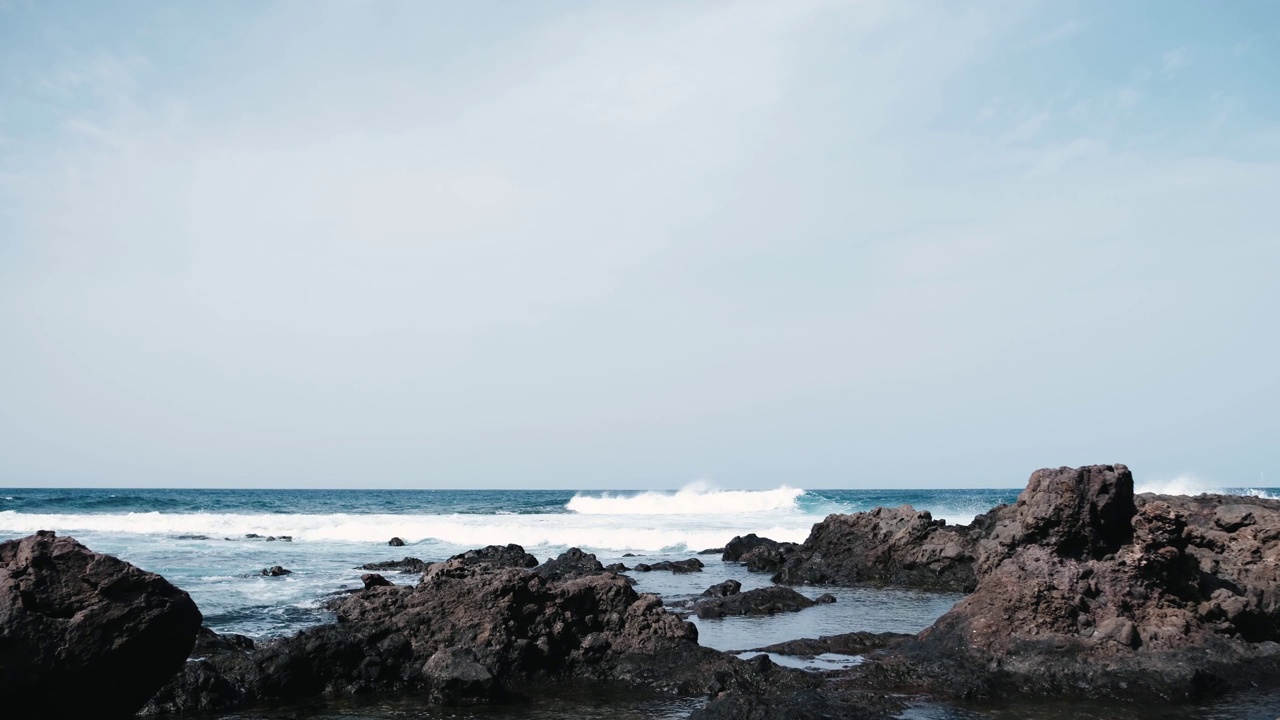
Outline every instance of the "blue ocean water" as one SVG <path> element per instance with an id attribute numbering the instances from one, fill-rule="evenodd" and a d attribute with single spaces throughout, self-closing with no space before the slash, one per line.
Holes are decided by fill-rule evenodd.
<path id="1" fill-rule="evenodd" d="M 779 540 L 804 541 L 812 525 L 827 515 L 908 504 L 952 523 L 969 523 L 975 515 L 1016 499 L 1018 489 L 858 490 L 720 490 L 696 483 L 677 491 L 585 492 L 565 490 L 346 490 L 0 489 L 0 541 L 43 529 L 73 536 L 88 546 L 159 573 L 191 594 L 212 629 L 264 638 L 287 634 L 332 619 L 319 605 L 330 593 L 360 586 L 361 564 L 410 556 L 433 562 L 473 547 L 515 542 L 544 560 L 574 545 L 595 553 L 605 563 L 687 558 L 700 549 L 719 547 L 734 536 L 752 532 Z M 785 640 L 861 630 L 918 632 L 959 601 L 960 595 L 875 587 L 846 588 L 806 587 L 799 590 L 812 596 L 831 591 L 839 602 L 779 616 L 698 621 L 700 642 L 712 648 L 741 651 Z M 671 601 L 693 596 L 711 585 L 733 577 L 747 589 L 768 585 L 769 578 L 720 561 L 717 555 L 702 555 L 705 571 L 692 574 L 634 573 L 639 592 L 656 592 Z M 634 717 L 681 717 L 688 709 L 679 703 L 675 710 L 635 706 Z M 391 717 L 400 711 L 360 710 L 316 717 Z M 594 717 L 580 706 L 570 714 L 548 707 L 546 717 Z M 263 577 L 260 570 L 278 564 L 293 572 L 285 577 Z M 936 718 L 991 717 L 944 708 Z M 1231 492 L 1276 497 L 1280 490 L 1240 488 Z M 418 576 L 390 574 L 392 582 L 415 583 Z M 1138 488 L 1158 492 L 1186 492 L 1181 486 Z M 393 535 L 405 540 L 405 547 L 389 547 Z M 1052 717 L 1039 711 L 1025 717 Z M 528 717 L 544 717 L 532 708 Z"/>

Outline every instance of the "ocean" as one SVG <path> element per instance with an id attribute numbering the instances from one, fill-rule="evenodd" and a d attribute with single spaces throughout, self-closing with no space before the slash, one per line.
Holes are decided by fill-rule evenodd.
<path id="1" fill-rule="evenodd" d="M 951 523 L 967 523 L 990 508 L 1016 499 L 1019 489 L 873 490 L 720 490 L 697 483 L 674 492 L 593 492 L 562 490 L 364 490 L 0 489 L 0 539 L 16 538 L 43 529 L 74 536 L 85 545 L 160 574 L 190 593 L 212 629 L 266 639 L 332 620 L 319 604 L 328 594 L 361 586 L 359 564 L 410 557 L 432 561 L 487 544 L 517 543 L 543 560 L 575 546 L 596 554 L 603 563 L 684 559 L 700 550 L 722 546 L 732 537 L 752 532 L 778 540 L 803 542 L 813 524 L 830 514 L 909 504 Z M 839 602 L 772 617 L 696 620 L 703 645 L 738 652 L 790 639 L 856 631 L 919 632 L 961 599 L 957 594 L 874 587 L 844 588 L 802 587 L 810 598 L 831 591 Z M 681 718 L 692 709 L 688 701 L 593 699 L 574 697 L 513 709 L 451 710 L 447 717 L 593 717 L 591 708 L 607 704 L 611 717 Z M 708 586 L 733 577 L 747 589 L 769 585 L 768 576 L 748 573 L 740 566 L 720 562 L 718 555 L 702 555 L 703 573 L 634 573 L 638 590 L 677 600 L 696 595 Z M 1032 711 L 922 707 L 912 711 L 917 719 L 1086 717 L 1076 705 L 1058 715 L 1047 705 Z M 433 717 L 389 699 L 323 707 L 301 716 L 323 718 Z M 1237 700 L 1196 710 L 1186 718 L 1232 717 L 1273 720 L 1280 697 L 1266 697 L 1257 716 Z M 284 577 L 264 577 L 260 570 L 279 564 L 292 572 Z M 1276 489 L 1238 488 L 1231 493 L 1280 496 Z M 386 574 L 394 582 L 414 584 L 417 575 Z M 1180 491 L 1177 486 L 1138 488 L 1149 491 Z M 1124 717 L 1111 707 L 1098 717 Z M 404 547 L 388 546 L 391 537 L 402 538 Z M 267 714 L 236 714 L 235 718 L 271 717 Z"/>

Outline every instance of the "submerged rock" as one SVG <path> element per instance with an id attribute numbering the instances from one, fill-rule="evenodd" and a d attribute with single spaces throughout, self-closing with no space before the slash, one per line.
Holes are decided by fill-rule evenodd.
<path id="1" fill-rule="evenodd" d="M 43 530 L 29 537 L 0 543 L 0 687 L 5 717 L 126 717 L 135 713 L 153 693 L 180 669 L 195 644 L 203 617 L 188 595 L 161 578 L 113 557 L 93 552 L 72 539 Z"/>
<path id="2" fill-rule="evenodd" d="M 762 652 L 804 657 L 810 657 L 828 653 L 847 655 L 861 655 L 895 645 L 914 637 L 908 634 L 887 632 L 888 633 L 853 632 L 844 634 L 816 638 L 791 640 L 762 647 L 751 649 L 745 652 Z"/>
<path id="3" fill-rule="evenodd" d="M 397 536 L 398 537 L 393 537 L 388 541 L 388 545 L 392 547 L 402 547 L 406 544 L 404 540 Z"/>
<path id="4" fill-rule="evenodd" d="M 262 569 L 259 575 L 271 577 L 278 577 L 291 574 L 293 572 L 279 565 L 277 565 Z"/>
<path id="5" fill-rule="evenodd" d="M 736 615 L 770 615 L 782 612 L 792 612 L 814 606 L 815 602 L 788 587 L 773 586 L 696 601 L 691 610 L 700 618 L 705 619 Z"/>

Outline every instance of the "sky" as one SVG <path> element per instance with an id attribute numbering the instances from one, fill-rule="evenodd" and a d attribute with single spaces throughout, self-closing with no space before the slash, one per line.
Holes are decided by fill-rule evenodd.
<path id="1" fill-rule="evenodd" d="M 1280 6 L 1273 2 L 644 2 L 321 2 L 119 3 L 0 0 L 0 486 L 674 488 L 699 479 L 721 487 L 1016 487 L 1037 467 L 1126 462 L 1140 479 L 1192 477 L 1223 486 L 1280 485 Z"/>

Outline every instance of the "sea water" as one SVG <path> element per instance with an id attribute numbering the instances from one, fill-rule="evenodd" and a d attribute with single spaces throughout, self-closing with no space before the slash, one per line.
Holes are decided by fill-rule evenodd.
<path id="1" fill-rule="evenodd" d="M 603 563 L 635 563 L 688 558 L 700 550 L 719 547 L 736 535 L 754 533 L 782 541 L 803 541 L 813 525 L 829 514 L 908 504 L 951 523 L 965 523 L 996 505 L 1016 500 L 1018 489 L 958 490 L 805 490 L 789 487 L 751 491 L 692 486 L 673 492 L 613 492 L 474 490 L 324 490 L 0 489 L 0 541 L 43 529 L 71 535 L 94 550 L 111 554 L 163 576 L 192 595 L 212 629 L 267 639 L 331 620 L 320 602 L 328 593 L 360 586 L 361 564 L 410 556 L 431 562 L 483 545 L 516 543 L 543 560 L 574 546 L 596 554 Z M 959 600 L 960 595 L 877 587 L 799 587 L 810 598 L 829 591 L 838 602 L 765 618 L 694 619 L 703 645 L 736 653 L 787 640 L 856 631 L 919 632 Z M 479 710 L 448 717 L 594 717 L 592 707 L 609 707 L 610 717 L 683 718 L 692 706 L 688 702 L 577 698 L 547 699 L 524 708 Z M 768 575 L 755 574 L 711 554 L 698 556 L 706 565 L 704 572 L 676 575 L 668 572 L 632 573 L 638 592 L 655 592 L 671 602 L 695 596 L 710 585 L 732 578 L 748 589 L 769 585 Z M 380 700 L 314 710 L 316 718 L 435 717 L 412 701 Z M 986 718 L 989 711 L 923 706 L 913 711 L 920 718 Z M 262 568 L 281 564 L 292 574 L 265 578 Z M 385 573 L 389 580 L 412 585 L 419 576 Z M 1236 493 L 1275 496 L 1276 490 L 1243 488 Z M 1054 717 L 1048 708 L 1022 717 Z M 389 547 L 390 537 L 402 538 L 405 547 Z M 1257 720 L 1273 720 L 1275 713 L 1265 709 Z M 1231 710 L 1242 718 L 1256 718 L 1246 710 Z M 227 717 L 269 717 L 252 713 Z"/>

